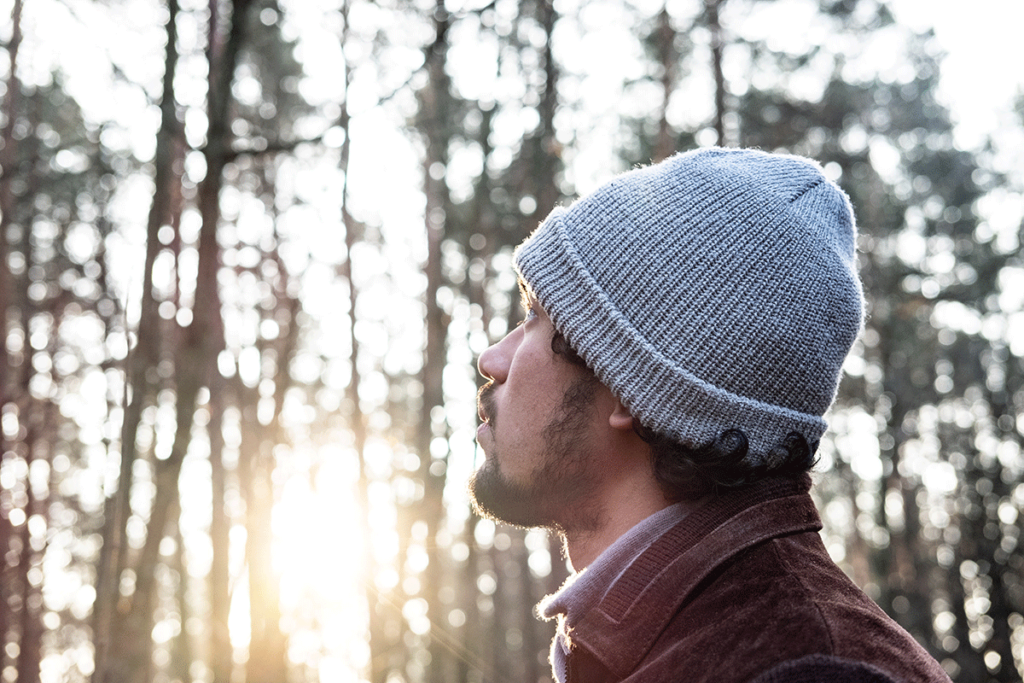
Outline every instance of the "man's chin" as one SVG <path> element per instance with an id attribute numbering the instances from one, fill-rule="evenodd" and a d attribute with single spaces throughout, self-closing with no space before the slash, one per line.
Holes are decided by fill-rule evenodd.
<path id="1" fill-rule="evenodd" d="M 515 526 L 527 528 L 551 526 L 552 522 L 544 518 L 534 496 L 523 487 L 510 482 L 499 470 L 493 460 L 489 459 L 471 476 L 468 486 L 474 510 L 483 517 Z"/>

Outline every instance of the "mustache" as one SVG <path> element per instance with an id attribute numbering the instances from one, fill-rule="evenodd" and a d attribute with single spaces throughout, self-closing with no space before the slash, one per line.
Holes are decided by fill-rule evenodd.
<path id="1" fill-rule="evenodd" d="M 497 418 L 497 409 L 494 396 L 496 388 L 495 382 L 491 381 L 481 387 L 478 391 L 477 401 L 478 415 L 481 421 L 489 423 L 493 428 Z"/>

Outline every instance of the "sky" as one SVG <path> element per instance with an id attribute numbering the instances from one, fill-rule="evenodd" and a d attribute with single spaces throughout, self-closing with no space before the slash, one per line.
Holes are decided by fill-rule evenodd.
<path id="1" fill-rule="evenodd" d="M 118 117 L 118 113 L 140 112 L 139 139 L 130 141 L 138 153 L 151 146 L 155 112 L 148 109 L 140 91 L 122 86 L 110 91 L 103 62 L 112 58 L 132 81 L 159 84 L 159 72 L 147 73 L 162 68 L 162 59 L 137 59 L 161 43 L 163 29 L 153 15 L 153 2 L 122 2 L 114 13 L 87 2 L 38 0 L 26 4 L 24 30 L 29 41 L 37 44 L 31 64 L 20 65 L 33 71 L 28 80 L 46 78 L 52 67 L 60 62 L 68 73 L 68 87 L 97 122 Z M 976 0 L 968 6 L 953 0 L 890 0 L 897 21 L 921 32 L 933 27 L 939 43 L 948 56 L 944 59 L 941 96 L 959 122 L 956 142 L 965 149 L 979 148 L 986 135 L 1011 129 L 1011 105 L 1024 90 L 1024 41 L 1019 40 L 1019 27 L 1024 26 L 1024 0 Z M 1017 153 L 1003 159 L 1001 165 L 1011 169 L 1023 166 Z M 1007 145 L 1011 150 L 1024 149 L 1024 134 L 1017 130 L 1018 139 Z M 324 3 L 294 3 L 305 12 L 316 7 L 322 12 Z M 10 13 L 12 0 L 0 0 L 0 16 Z M 307 60 L 308 65 L 333 63 L 329 55 L 327 59 Z M 785 22 L 790 25 L 771 30 L 784 34 L 796 22 Z M 0 35 L 9 35 L 9 22 L 0 25 Z M 319 36 L 323 44 L 326 32 L 314 30 Z M 589 30 L 597 39 L 600 26 Z M 182 40 L 192 32 L 182 27 Z M 595 59 L 608 52 L 605 48 Z M 576 4 L 570 0 L 561 4 Z"/>
<path id="2" fill-rule="evenodd" d="M 916 30 L 934 29 L 939 42 L 948 55 L 943 65 L 943 97 L 961 121 L 963 141 L 977 142 L 983 131 L 991 131 L 1005 125 L 1003 111 L 1024 88 L 1024 42 L 1019 39 L 1019 28 L 1024 25 L 1024 2 L 1020 0 L 974 0 L 968 12 L 963 3 L 952 0 L 890 0 L 897 20 Z M 108 13 L 81 2 L 60 3 L 44 0 L 27 6 L 25 29 L 31 40 L 42 40 L 50 44 L 52 61 L 44 58 L 40 62 L 64 61 L 71 74 L 89 84 L 88 72 L 103 72 L 97 61 L 111 56 L 124 68 L 136 68 L 143 63 L 130 58 L 130 53 L 145 52 L 155 41 L 158 45 L 162 29 L 152 16 L 153 7 L 148 3 L 124 2 L 116 22 L 111 22 Z M 76 92 L 99 117 L 109 116 L 113 107 L 134 104 L 117 100 L 125 93 L 101 93 L 83 86 Z M 137 71 L 127 75 L 139 80 L 158 80 L 159 74 L 142 74 Z M 0 16 L 10 13 L 11 0 L 0 1 Z M 117 41 L 107 42 L 100 37 L 105 34 L 117 34 Z M 76 55 L 73 61 L 58 59 L 58 53 Z M 5 22 L 1 33 L 9 35 L 9 22 Z M 79 29 L 84 24 L 96 29 L 84 32 Z M 51 65 L 39 63 L 40 71 Z M 149 64 L 159 68 L 161 63 Z M 34 4 L 38 13 L 31 11 Z"/>
<path id="3" fill-rule="evenodd" d="M 1020 29 L 1024 24 L 1024 2 L 1020 0 L 976 0 L 968 4 L 951 0 L 894 0 L 893 9 L 898 21 L 922 32 L 932 26 L 940 45 L 949 53 L 943 63 L 941 97 L 951 108 L 958 121 L 958 141 L 965 147 L 976 147 L 985 133 L 1007 128 L 1009 123 L 1009 109 L 1017 97 L 1024 96 L 1024 42 L 1020 38 Z"/>

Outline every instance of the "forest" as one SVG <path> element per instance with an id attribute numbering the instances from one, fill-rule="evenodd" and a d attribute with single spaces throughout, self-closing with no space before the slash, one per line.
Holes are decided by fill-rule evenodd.
<path id="1" fill-rule="evenodd" d="M 900 23 L 885 0 L 4 0 L 0 34 L 0 681 L 6 683 L 551 682 L 546 652 L 555 627 L 534 617 L 534 605 L 568 576 L 557 537 L 495 524 L 472 513 L 465 484 L 476 463 L 476 356 L 522 318 L 510 252 L 549 212 L 622 170 L 705 145 L 754 147 L 813 156 L 850 196 L 858 216 L 860 268 L 868 301 L 866 325 L 847 364 L 813 479 L 829 553 L 858 584 L 931 652 L 956 683 L 1020 682 L 1024 669 L 1024 261 L 1024 91 L 999 129 L 965 144 L 940 87 L 945 56 L 933 33 Z"/>

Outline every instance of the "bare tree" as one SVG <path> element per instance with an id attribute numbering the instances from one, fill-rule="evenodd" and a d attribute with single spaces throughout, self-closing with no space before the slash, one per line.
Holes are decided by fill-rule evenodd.
<path id="1" fill-rule="evenodd" d="M 233 665 L 232 647 L 228 622 L 230 607 L 230 591 L 229 534 L 232 521 L 226 507 L 227 474 L 224 463 L 224 410 L 228 402 L 226 397 L 227 383 L 215 372 L 211 379 L 210 421 L 207 428 L 210 438 L 211 483 L 212 495 L 212 514 L 210 531 L 212 554 L 209 578 L 210 606 L 210 617 L 209 626 L 210 638 L 209 663 L 214 683 L 230 683 Z"/>
<path id="2" fill-rule="evenodd" d="M 264 257 L 274 263 L 277 274 L 272 292 L 273 302 L 267 302 L 268 318 L 283 324 L 286 332 L 272 340 L 261 340 L 258 344 L 262 357 L 273 360 L 273 374 L 267 377 L 273 383 L 272 410 L 265 420 L 246 420 L 254 426 L 244 432 L 240 462 L 247 466 L 241 478 L 246 485 L 246 556 L 249 574 L 251 638 L 245 679 L 250 683 L 274 683 L 287 677 L 287 641 L 280 624 L 281 617 L 278 583 L 273 567 L 271 513 L 275 498 L 273 473 L 276 464 L 275 448 L 287 441 L 281 419 L 286 393 L 291 384 L 290 367 L 298 341 L 300 301 L 288 292 L 289 275 L 275 245 L 273 251 Z M 257 393 L 240 386 L 237 390 L 242 398 L 242 409 L 251 419 L 261 399 Z M 260 183 L 269 189 L 264 194 L 268 213 L 274 217 L 274 192 L 264 176 Z"/>
<path id="3" fill-rule="evenodd" d="M 3 103 L 5 123 L 2 133 L 3 146 L 0 150 L 0 224 L 0 343 L 4 351 L 0 360 L 0 410 L 8 402 L 9 359 L 7 353 L 7 333 L 6 316 L 11 302 L 12 280 L 8 258 L 8 233 L 14 217 L 14 196 L 12 184 L 16 174 L 17 150 L 17 141 L 14 133 L 18 118 L 21 85 L 17 75 L 18 55 L 22 39 L 21 24 L 23 0 L 15 0 L 11 14 L 12 34 L 7 46 L 9 65 L 9 76 Z M 0 641 L 4 633 L 2 617 L 0 617 Z M 0 433 L 0 445 L 4 436 Z"/>
<path id="4" fill-rule="evenodd" d="M 655 38 L 658 62 L 660 69 L 660 83 L 662 95 L 662 104 L 658 122 L 658 131 L 654 149 L 653 162 L 665 159 L 676 151 L 675 137 L 668 120 L 668 109 L 671 97 L 676 87 L 676 74 L 678 67 L 679 55 L 675 45 L 677 35 L 671 23 L 671 16 L 666 5 L 658 15 Z"/>
<path id="5" fill-rule="evenodd" d="M 0 150 L 0 352 L 0 417 L 2 417 L 10 399 L 9 388 L 11 366 L 7 343 L 8 331 L 7 316 L 10 309 L 13 278 L 10 268 L 8 237 L 10 227 L 13 221 L 15 201 L 12 184 L 16 173 L 17 143 L 14 133 L 18 117 L 21 87 L 17 73 L 19 49 L 22 37 L 21 28 L 22 0 L 15 0 L 12 12 L 12 35 L 7 47 L 10 71 L 3 102 L 5 123 L 2 133 L 3 146 Z M 0 560 L 0 669 L 3 665 L 6 654 L 10 592 L 7 577 L 7 560 Z M 0 557 L 6 557 L 12 538 L 13 528 L 7 515 L 0 508 Z M 7 455 L 7 439 L 4 430 L 0 428 L 0 466 Z"/>
<path id="6" fill-rule="evenodd" d="M 715 85 L 714 106 L 714 128 L 716 132 L 718 144 L 723 146 L 727 144 L 725 125 L 726 103 L 726 85 L 723 66 L 723 55 L 724 43 L 722 29 L 719 16 L 724 0 L 705 0 L 706 21 L 710 32 L 712 63 L 712 69 Z"/>
<path id="7" fill-rule="evenodd" d="M 445 622 L 441 617 L 442 604 L 438 594 L 441 585 L 442 555 L 435 540 L 444 518 L 442 498 L 445 479 L 444 459 L 435 466 L 430 444 L 435 437 L 435 409 L 444 405 L 442 380 L 446 357 L 446 312 L 440 307 L 437 296 L 443 284 L 442 249 L 451 202 L 445 178 L 451 132 L 450 122 L 455 114 L 450 80 L 445 68 L 451 18 L 442 0 L 437 0 L 433 12 L 434 39 L 425 47 L 425 68 L 429 79 L 420 93 L 420 123 L 426 149 L 423 161 L 427 249 L 425 302 L 426 311 L 426 344 L 421 375 L 423 398 L 414 443 L 421 462 L 417 476 L 425 492 L 417 515 L 427 526 L 426 537 L 428 564 L 423 576 L 421 592 L 428 602 L 432 628 L 428 645 L 431 665 L 428 671 L 428 681 L 444 681 L 450 666 L 449 653 L 443 646 Z"/>
<path id="8" fill-rule="evenodd" d="M 140 315 L 136 336 L 137 342 L 127 361 L 124 408 L 120 444 L 120 471 L 117 490 L 108 497 L 104 522 L 102 551 L 96 574 L 96 597 L 93 612 L 95 659 L 94 682 L 120 680 L 115 671 L 118 666 L 110 650 L 114 641 L 122 572 L 128 567 L 126 526 L 130 511 L 132 471 L 137 456 L 136 442 L 144 408 L 152 401 L 153 388 L 146 372 L 159 361 L 163 325 L 157 313 L 157 303 L 153 289 L 153 270 L 160 248 L 159 229 L 170 220 L 171 198 L 175 191 L 173 187 L 178 181 L 173 169 L 179 129 L 174 93 L 174 80 L 178 58 L 177 45 L 178 0 L 168 0 L 167 39 L 161 105 L 161 126 L 158 134 L 154 164 L 154 191 L 147 224 L 146 254 L 141 292 Z"/>

